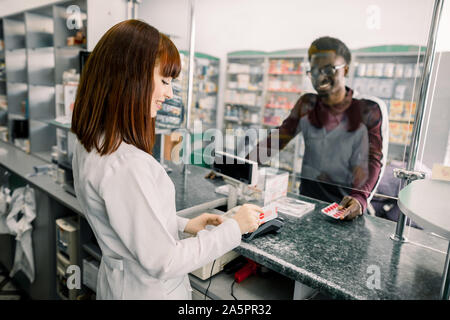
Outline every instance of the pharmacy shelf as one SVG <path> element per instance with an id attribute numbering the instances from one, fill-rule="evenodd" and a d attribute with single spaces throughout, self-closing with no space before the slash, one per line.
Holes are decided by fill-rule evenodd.
<path id="1" fill-rule="evenodd" d="M 7 111 L 9 120 L 10 132 L 13 120 L 28 121 L 29 133 L 29 151 L 39 156 L 48 153 L 56 142 L 56 128 L 48 122 L 56 117 L 55 88 L 56 84 L 62 84 L 62 73 L 70 68 L 79 71 L 79 51 L 86 49 L 86 42 L 69 47 L 68 37 L 74 37 L 80 30 L 86 38 L 87 34 L 87 2 L 93 0 L 74 0 L 72 1 L 60 1 L 56 4 L 46 5 L 9 16 L 0 19 L 0 40 L 4 40 L 4 50 L 0 47 L 1 56 L 5 61 L 5 75 L 0 77 L 6 81 L 0 81 L 0 94 L 7 97 Z M 69 26 L 69 14 L 66 9 L 72 5 L 79 9 L 82 25 Z"/>
<path id="2" fill-rule="evenodd" d="M 412 125 L 414 122 L 415 104 L 418 98 L 418 82 L 421 76 L 425 51 L 425 47 L 399 45 L 390 45 L 365 48 L 357 50 L 353 53 L 353 64 L 350 77 L 350 86 L 356 91 L 362 94 L 377 97 L 385 101 L 389 112 L 390 138 L 390 151 L 388 156 L 388 160 L 403 160 L 405 155 L 408 156 L 409 145 L 408 141 L 412 134 Z M 415 101 L 411 112 L 411 101 Z"/>
<path id="3" fill-rule="evenodd" d="M 216 127 L 217 109 L 217 100 L 220 59 L 204 53 L 196 52 L 194 56 L 194 79 L 192 97 L 191 122 L 190 124 L 192 128 L 196 120 L 202 121 L 202 129 L 205 130 Z M 176 129 L 182 127 L 185 121 L 184 114 L 187 102 L 187 87 L 189 60 L 189 52 L 184 51 L 180 51 L 180 56 L 182 60 L 182 69 L 178 78 L 173 81 L 173 85 L 174 95 L 173 99 L 168 100 L 163 103 L 162 109 L 158 111 L 156 122 L 157 127 L 162 128 L 169 128 Z"/>
<path id="4" fill-rule="evenodd" d="M 300 95 L 311 88 L 305 85 L 305 74 L 307 57 L 305 49 L 295 49 L 268 53 L 266 52 L 242 51 L 229 53 L 227 59 L 227 77 L 224 120 L 224 129 L 233 130 L 239 137 L 239 132 L 248 128 L 259 128 L 272 129 L 278 127 L 294 106 Z M 300 157 L 296 148 L 299 144 L 299 138 L 295 138 L 281 153 L 280 163 L 272 163 L 273 166 L 295 172 L 294 159 Z M 257 101 L 253 104 L 249 103 L 244 99 Z M 238 142 L 235 147 L 241 148 L 243 144 Z M 244 96 L 247 94 L 253 94 L 256 96 Z M 250 144 L 257 143 L 251 140 Z M 257 71 L 258 66 L 262 71 Z"/>

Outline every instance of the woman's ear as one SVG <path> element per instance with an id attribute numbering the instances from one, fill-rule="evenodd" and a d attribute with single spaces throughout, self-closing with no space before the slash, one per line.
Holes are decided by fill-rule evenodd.
<path id="1" fill-rule="evenodd" d="M 349 65 L 346 65 L 344 68 L 345 73 L 344 74 L 345 77 L 347 77 L 349 72 Z"/>

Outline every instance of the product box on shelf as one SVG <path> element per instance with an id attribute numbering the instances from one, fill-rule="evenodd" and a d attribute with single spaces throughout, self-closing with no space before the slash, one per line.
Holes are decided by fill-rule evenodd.
<path id="1" fill-rule="evenodd" d="M 414 102 L 409 101 L 405 101 L 404 106 L 404 119 L 413 121 L 415 117 L 416 107 L 416 103 Z"/>
<path id="2" fill-rule="evenodd" d="M 401 120 L 403 119 L 404 109 L 404 101 L 400 100 L 391 100 L 390 103 L 389 119 L 394 120 Z"/>
<path id="3" fill-rule="evenodd" d="M 394 143 L 399 144 L 403 143 L 403 135 L 402 128 L 403 130 L 401 123 L 395 122 L 390 122 L 389 125 L 389 136 L 390 134 L 389 141 L 390 143 Z"/>
<path id="4" fill-rule="evenodd" d="M 394 122 L 394 121 L 389 123 L 390 133 L 390 137 L 389 142 L 394 143 L 408 145 L 411 143 L 411 137 L 413 129 L 413 124 L 411 123 L 406 123 Z"/>

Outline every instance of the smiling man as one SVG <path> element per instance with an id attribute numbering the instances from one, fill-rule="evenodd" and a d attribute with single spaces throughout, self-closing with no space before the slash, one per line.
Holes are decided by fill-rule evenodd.
<path id="1" fill-rule="evenodd" d="M 278 129 L 279 148 L 283 149 L 298 133 L 302 132 L 305 142 L 305 151 L 302 163 L 300 194 L 328 202 L 338 202 L 344 209 L 341 219 L 350 220 L 362 215 L 374 193 L 383 173 L 386 161 L 388 140 L 387 111 L 382 101 L 376 98 L 358 97 L 345 83 L 351 61 L 351 52 L 342 41 L 329 37 L 321 37 L 313 42 L 308 51 L 310 68 L 307 73 L 317 94 L 308 93 L 301 96 L 288 116 Z M 266 149 L 268 155 L 274 154 L 270 144 L 271 136 L 267 140 L 260 142 L 248 157 L 259 162 L 260 149 Z"/>

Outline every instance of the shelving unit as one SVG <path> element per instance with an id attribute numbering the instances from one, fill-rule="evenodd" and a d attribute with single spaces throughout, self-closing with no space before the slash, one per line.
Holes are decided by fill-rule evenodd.
<path id="1" fill-rule="evenodd" d="M 351 78 L 351 87 L 357 92 L 377 97 L 381 99 L 385 102 L 389 112 L 389 127 L 390 131 L 388 160 L 395 160 L 404 161 L 404 157 L 408 156 L 419 89 L 419 81 L 421 77 L 425 48 L 420 48 L 416 46 L 384 46 L 364 48 L 353 52 L 353 70 Z"/>
<path id="2" fill-rule="evenodd" d="M 181 63 L 182 65 L 182 69 L 178 78 L 172 81 L 173 97 L 172 99 L 167 100 L 162 104 L 162 108 L 157 112 L 156 123 L 156 127 L 164 129 L 175 129 L 181 127 L 183 123 L 184 119 L 184 114 L 185 104 L 187 100 L 187 90 L 188 72 L 187 68 L 188 64 L 188 56 L 180 52 Z"/>
<path id="3" fill-rule="evenodd" d="M 268 129 L 279 127 L 290 112 L 299 98 L 304 92 L 311 91 L 311 87 L 310 82 L 306 75 L 307 65 L 307 52 L 303 49 L 295 49 L 286 51 L 272 52 L 268 54 L 267 85 L 265 92 L 265 99 L 263 119 L 263 126 Z M 290 172 L 290 182 L 289 191 L 297 193 L 299 188 L 298 175 L 301 170 L 304 148 L 303 134 L 299 134 L 292 140 L 288 144 L 278 155 L 278 161 L 272 160 L 270 166 Z"/>
<path id="4" fill-rule="evenodd" d="M 4 56 L 5 63 L 5 71 L 0 73 L 0 107 L 6 110 L 7 117 L 0 117 L 0 131 L 5 122 L 9 133 L 1 136 L 4 140 L 8 140 L 25 151 L 30 152 L 47 161 L 51 160 L 51 149 L 56 143 L 57 128 L 48 123 L 56 117 L 56 103 L 55 98 L 58 87 L 62 85 L 63 72 L 69 69 L 74 69 L 79 73 L 79 51 L 86 49 L 86 42 L 71 46 L 68 42 L 68 37 L 72 37 L 81 30 L 86 38 L 87 32 L 87 0 L 62 1 L 54 5 L 48 5 L 2 18 L 0 39 L 4 39 L 4 51 L 0 46 L 0 65 Z M 76 27 L 68 27 L 69 15 L 67 8 L 72 5 L 78 6 L 79 13 Z M 21 129 L 19 136 L 17 132 L 16 127 Z"/>
<path id="5" fill-rule="evenodd" d="M 287 116 L 303 92 L 315 92 L 304 71 L 307 67 L 307 50 L 303 49 L 290 50 L 270 53 L 260 52 L 236 52 L 228 54 L 227 84 L 225 97 L 224 126 L 230 135 L 241 137 L 248 127 L 270 129 L 278 127 Z M 382 46 L 365 48 L 352 52 L 353 60 L 349 76 L 348 86 L 361 94 L 378 97 L 386 103 L 389 113 L 390 137 L 388 160 L 403 160 L 408 154 L 413 125 L 418 93 L 418 80 L 420 80 L 425 49 L 414 46 L 400 46 Z M 304 143 L 301 133 L 280 152 L 278 162 L 272 161 L 270 165 L 291 172 L 291 188 L 294 193 L 298 188 L 297 178 L 300 171 L 304 149 Z M 249 99 L 245 99 L 248 92 L 262 99 L 255 103 L 248 103 Z M 259 66 L 262 71 L 256 79 L 256 73 L 249 70 L 252 66 Z M 230 140 L 228 146 L 233 145 L 239 150 L 243 146 Z M 248 114 L 254 115 L 254 121 L 248 121 Z M 241 75 L 239 83 L 237 76 Z"/>
<path id="6" fill-rule="evenodd" d="M 195 52 L 194 59 L 195 68 L 194 73 L 193 96 L 193 104 L 191 118 L 191 129 L 195 120 L 201 120 L 203 131 L 216 127 L 217 97 L 220 59 L 203 53 Z M 187 99 L 188 66 L 189 62 L 189 52 L 184 51 L 180 51 L 180 56 L 182 64 L 182 69 L 178 78 L 173 81 L 173 99 L 168 100 L 163 103 L 162 108 L 158 113 L 156 120 L 157 126 L 161 128 L 168 128 L 173 129 L 180 128 L 185 120 L 183 116 Z"/>
<path id="7" fill-rule="evenodd" d="M 272 130 L 279 126 L 289 113 L 302 93 L 311 90 L 309 80 L 305 80 L 305 73 L 307 57 L 306 50 L 298 49 L 274 52 L 236 52 L 228 54 L 227 83 L 225 101 L 224 128 L 230 137 L 227 146 L 241 151 L 248 144 L 255 145 L 258 141 L 245 141 L 245 130 L 249 128 Z M 291 191 L 298 189 L 295 180 L 301 166 L 303 138 L 299 135 L 288 144 L 281 152 L 279 156 L 279 161 L 272 160 L 270 166 L 288 171 L 291 175 Z M 233 138 L 237 136 L 237 142 Z"/>
<path id="8" fill-rule="evenodd" d="M 238 51 L 227 54 L 227 66 L 226 83 L 224 103 L 224 114 L 225 148 L 228 150 L 237 150 L 241 153 L 247 145 L 254 145 L 258 141 L 250 141 L 253 137 L 245 137 L 245 131 L 250 128 L 257 129 L 261 128 L 264 105 L 264 97 L 267 78 L 265 74 L 267 67 L 267 60 L 265 52 L 257 51 Z"/>
<path id="9" fill-rule="evenodd" d="M 305 81 L 307 64 L 306 65 L 307 57 L 305 50 L 290 50 L 270 53 L 268 57 L 268 66 L 267 75 L 268 79 L 265 94 L 265 98 L 263 124 L 267 127 L 277 127 L 281 125 L 282 121 L 286 118 L 301 94 L 305 91 L 307 82 Z"/>
<path id="10" fill-rule="evenodd" d="M 218 97 L 217 99 L 219 80 L 219 75 L 220 61 L 218 58 L 202 53 L 196 52 L 194 56 L 194 65 L 195 63 L 193 90 L 193 100 L 194 102 L 191 117 L 191 127 L 193 127 L 194 121 L 199 120 L 202 122 L 203 130 L 216 127 L 217 107 Z"/>
<path id="11" fill-rule="evenodd" d="M 8 115 L 8 140 L 26 151 L 30 151 L 28 119 L 29 115 L 28 102 L 28 86 L 27 63 L 26 34 L 25 17 L 23 12 L 3 19 L 3 25 L 5 48 L 6 91 L 7 95 Z M 19 131 L 13 128 L 21 128 Z"/>
<path id="12" fill-rule="evenodd" d="M 8 136 L 8 119 L 7 112 L 8 108 L 7 99 L 7 90 L 6 92 L 7 85 L 6 78 L 5 55 L 4 35 L 3 28 L 3 19 L 0 18 L 0 139 L 7 142 Z"/>
<path id="13" fill-rule="evenodd" d="M 225 112 L 224 116 L 225 124 L 224 128 L 229 132 L 234 132 L 239 136 L 240 132 L 248 128 L 260 128 L 261 124 L 265 83 L 266 79 L 265 75 L 266 63 L 265 52 L 249 51 L 240 51 L 228 54 L 227 61 L 227 71 L 225 101 Z"/>

